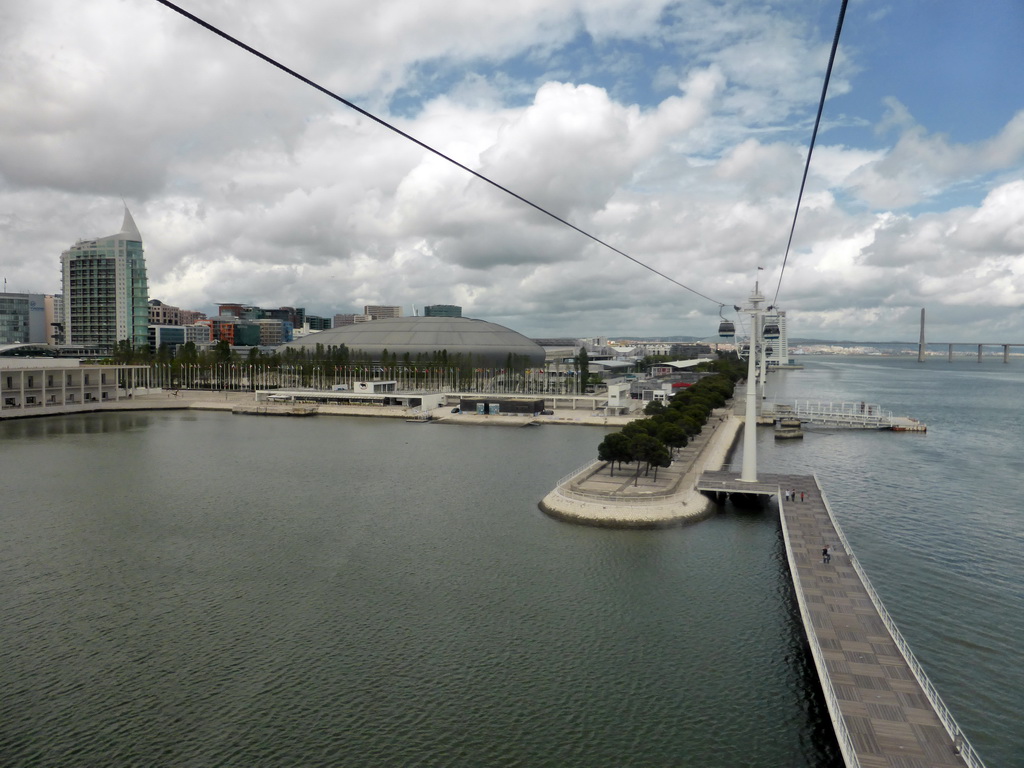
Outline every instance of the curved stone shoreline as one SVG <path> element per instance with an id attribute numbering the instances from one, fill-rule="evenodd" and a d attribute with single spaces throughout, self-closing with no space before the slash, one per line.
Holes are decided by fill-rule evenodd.
<path id="1" fill-rule="evenodd" d="M 716 504 L 694 488 L 698 478 L 704 470 L 719 470 L 725 465 L 739 435 L 742 422 L 730 410 L 715 427 L 706 426 L 704 430 L 713 429 L 712 434 L 706 436 L 696 455 L 686 465 L 675 469 L 677 477 L 673 484 L 674 492 L 643 497 L 638 494 L 607 493 L 587 491 L 589 498 L 581 498 L 579 493 L 568 487 L 582 479 L 584 484 L 608 464 L 602 464 L 598 470 L 588 467 L 553 490 L 539 503 L 540 509 L 550 516 L 567 522 L 602 527 L 625 528 L 651 528 L 666 527 L 696 522 L 713 515 Z"/>

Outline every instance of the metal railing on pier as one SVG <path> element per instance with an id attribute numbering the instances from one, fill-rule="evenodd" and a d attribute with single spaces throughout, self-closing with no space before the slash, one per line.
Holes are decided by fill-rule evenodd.
<path id="1" fill-rule="evenodd" d="M 973 768 L 985 768 L 984 764 L 946 706 L 933 683 L 929 679 L 882 602 L 861 565 L 833 513 L 821 484 L 815 474 L 814 479 L 819 491 L 826 511 L 852 566 L 861 580 L 872 603 L 946 730 L 967 765 Z M 821 675 L 823 680 L 827 680 L 827 675 Z M 837 737 L 840 728 L 837 724 Z M 802 613 L 805 608 L 801 605 Z"/>
<path id="2" fill-rule="evenodd" d="M 655 495 L 630 495 L 626 496 L 620 495 L 612 497 L 620 501 L 626 501 L 630 505 L 642 506 L 643 505 L 671 503 L 672 493 L 664 492 Z M 558 494 L 570 498 L 586 501 L 606 501 L 611 498 L 610 494 L 591 493 L 568 488 L 564 486 L 558 486 L 556 490 Z M 684 506 L 686 502 L 676 502 Z"/>
<path id="3" fill-rule="evenodd" d="M 774 403 L 765 403 L 762 409 L 762 415 L 780 418 L 794 418 L 804 422 L 824 426 L 829 426 L 864 429 L 890 429 L 896 420 L 891 411 L 883 411 L 879 405 L 863 402 L 835 402 L 799 400 L 792 404 Z"/>
<path id="4" fill-rule="evenodd" d="M 805 635 L 811 647 L 812 658 L 817 670 L 829 711 L 833 715 L 832 720 L 837 740 L 844 758 L 847 768 L 861 768 L 856 746 L 843 718 L 839 716 L 841 705 L 826 668 L 824 652 L 818 640 L 816 632 L 806 631 Z M 798 574 L 798 568 L 794 558 L 789 529 L 784 513 L 780 517 L 785 546 L 791 574 Z M 814 625 L 802 588 L 795 588 L 795 593 L 801 618 L 806 628 Z M 843 543 L 849 554 L 850 548 L 843 538 Z M 837 526 L 837 532 L 842 540 L 842 535 Z"/>
<path id="5" fill-rule="evenodd" d="M 607 463 L 597 458 L 585 464 L 561 478 L 555 486 L 555 491 L 564 497 L 584 501 L 606 501 L 610 498 L 608 493 L 593 493 L 570 488 L 571 481 L 575 478 L 589 472 L 599 465 Z M 630 505 L 640 505 L 665 503 L 666 499 L 675 494 L 677 490 L 673 489 L 650 495 L 632 494 L 625 496 L 618 496 L 619 499 L 627 499 Z M 625 479 L 630 474 L 622 474 Z"/>
<path id="6" fill-rule="evenodd" d="M 557 489 L 566 485 L 575 477 L 589 470 L 599 463 L 602 463 L 600 459 L 595 459 L 588 462 L 561 478 L 556 485 Z"/>

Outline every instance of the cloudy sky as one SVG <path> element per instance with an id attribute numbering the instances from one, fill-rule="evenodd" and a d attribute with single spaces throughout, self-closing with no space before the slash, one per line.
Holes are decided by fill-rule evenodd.
<path id="1" fill-rule="evenodd" d="M 117 232 L 125 200 L 143 234 L 152 299 L 210 312 L 218 302 L 303 306 L 316 315 L 361 311 L 363 304 L 460 304 L 467 315 L 501 323 L 531 336 L 714 335 L 720 304 L 743 303 L 759 273 L 763 292 L 789 312 L 791 335 L 821 339 L 916 340 L 920 308 L 927 308 L 931 340 L 1024 342 L 1024 7 L 1019 0 L 854 0 L 850 3 L 792 250 L 783 272 L 785 248 L 840 5 L 839 0 L 790 0 L 774 4 L 736 0 L 380 0 L 181 0 L 182 7 L 691 289 L 683 289 L 565 227 L 234 46 L 153 0 L 37 0 L 0 3 L 0 270 L 9 291 L 60 292 L 59 253 L 77 240 Z"/>

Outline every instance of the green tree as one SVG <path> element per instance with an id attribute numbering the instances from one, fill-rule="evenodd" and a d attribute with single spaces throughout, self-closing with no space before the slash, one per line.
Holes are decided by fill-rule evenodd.
<path id="1" fill-rule="evenodd" d="M 610 474 L 612 477 L 614 473 L 614 465 L 617 460 L 621 468 L 621 464 L 624 460 L 628 462 L 632 460 L 630 448 L 630 439 L 620 431 L 607 435 L 598 447 L 598 456 L 599 460 L 609 462 Z"/>
<path id="2" fill-rule="evenodd" d="M 659 428 L 658 438 L 666 445 L 673 450 L 684 447 L 688 444 L 688 437 L 686 431 L 681 425 L 676 423 L 666 422 Z"/>
<path id="3" fill-rule="evenodd" d="M 115 344 L 113 356 L 113 360 L 115 364 L 128 364 L 133 361 L 134 351 L 130 340 L 126 339 L 122 339 Z"/>
<path id="4" fill-rule="evenodd" d="M 193 365 L 198 363 L 198 353 L 196 345 L 193 341 L 188 341 L 178 348 L 177 358 L 182 365 Z"/>
<path id="5" fill-rule="evenodd" d="M 585 347 L 581 347 L 575 361 L 577 372 L 577 378 L 579 390 L 583 392 L 589 382 L 590 373 L 589 370 L 589 356 Z"/>
<path id="6" fill-rule="evenodd" d="M 631 421 L 622 428 L 622 432 L 631 438 L 643 435 L 654 436 L 658 429 L 658 424 L 654 418 L 647 418 Z"/>
<path id="7" fill-rule="evenodd" d="M 645 464 L 645 475 L 648 474 L 651 466 L 668 466 L 669 457 L 667 447 L 655 437 L 649 434 L 639 434 L 631 438 L 629 445 L 630 455 L 638 463 L 633 485 L 637 485 L 640 469 L 640 461 Z"/>
<path id="8" fill-rule="evenodd" d="M 649 416 L 659 416 L 665 413 L 666 407 L 661 401 L 653 400 L 644 407 L 644 413 Z"/>
<path id="9" fill-rule="evenodd" d="M 225 340 L 217 341 L 215 348 L 215 358 L 217 363 L 228 363 L 231 359 L 231 350 L 229 342 Z"/>
<path id="10" fill-rule="evenodd" d="M 701 424 L 705 423 L 712 410 L 706 403 L 695 401 L 691 399 L 686 402 L 682 409 L 683 416 L 689 416 L 698 420 Z"/>
<path id="11" fill-rule="evenodd" d="M 704 419 L 689 415 L 684 415 L 677 423 L 689 437 L 697 436 L 702 430 L 703 424 L 705 423 Z"/>
<path id="12" fill-rule="evenodd" d="M 654 481 L 657 482 L 657 469 L 660 467 L 666 467 L 670 466 L 672 458 L 671 450 L 664 443 L 659 441 L 659 447 L 650 454 L 648 460 L 648 465 L 654 467 Z"/>

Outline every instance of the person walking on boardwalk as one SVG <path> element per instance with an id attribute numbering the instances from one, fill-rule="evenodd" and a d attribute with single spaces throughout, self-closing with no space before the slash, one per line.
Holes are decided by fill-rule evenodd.
<path id="1" fill-rule="evenodd" d="M 822 560 L 823 564 L 827 564 L 829 556 L 829 548 L 827 544 L 822 550 Z"/>
<path id="2" fill-rule="evenodd" d="M 784 493 L 784 498 L 785 502 L 789 502 L 790 500 L 790 494 L 789 490 L 785 490 Z"/>
<path id="3" fill-rule="evenodd" d="M 826 547 L 825 563 L 830 563 L 832 555 L 832 549 L 831 545 Z"/>
<path id="4" fill-rule="evenodd" d="M 803 502 L 804 502 L 804 497 L 805 495 L 803 491 L 801 491 L 800 494 L 800 501 Z"/>

